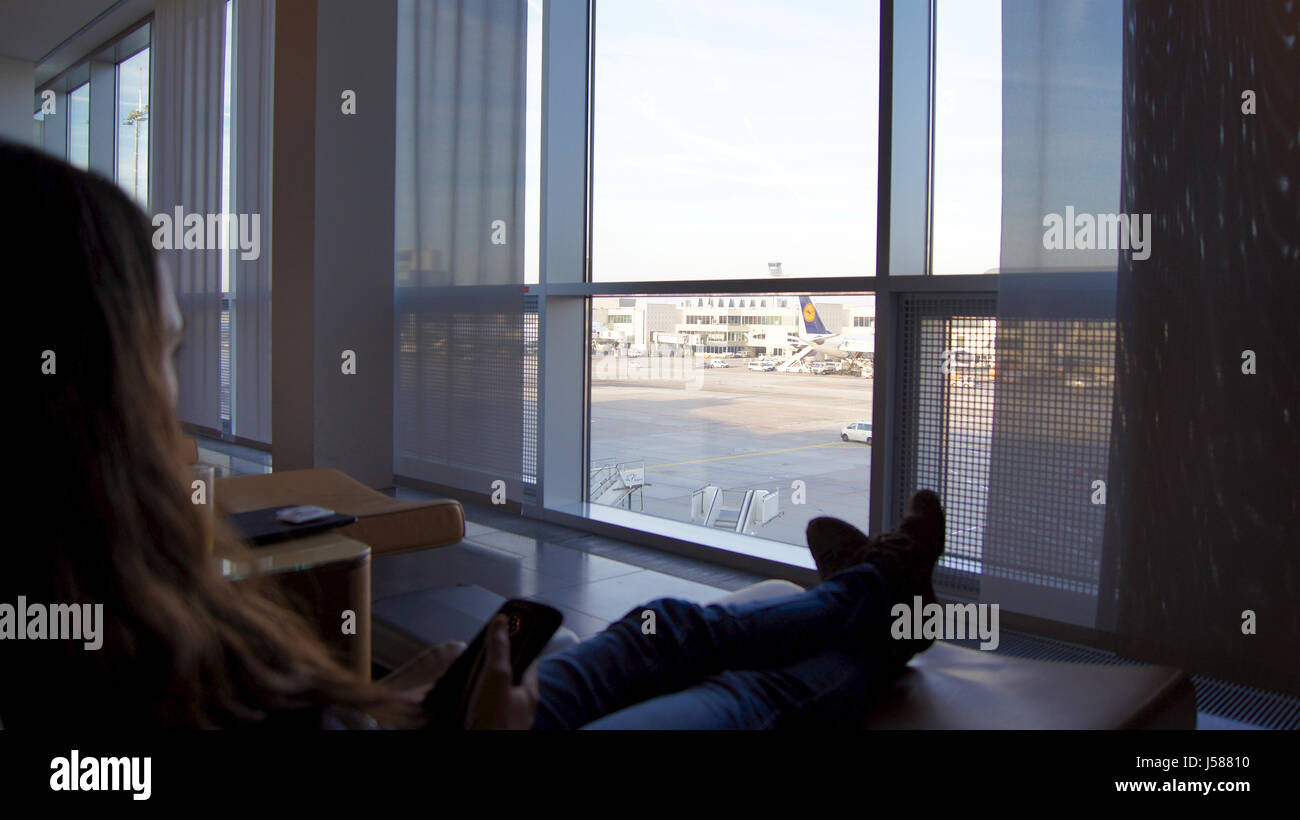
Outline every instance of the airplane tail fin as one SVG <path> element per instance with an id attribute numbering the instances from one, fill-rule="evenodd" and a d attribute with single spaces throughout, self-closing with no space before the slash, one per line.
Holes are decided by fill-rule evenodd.
<path id="1" fill-rule="evenodd" d="M 810 297 L 806 296 L 799 296 L 803 323 L 807 335 L 829 335 L 829 332 L 823 323 Z"/>

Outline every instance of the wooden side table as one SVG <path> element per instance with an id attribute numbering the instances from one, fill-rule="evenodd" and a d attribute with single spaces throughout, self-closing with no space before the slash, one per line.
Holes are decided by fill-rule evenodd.
<path id="1" fill-rule="evenodd" d="M 216 554 L 223 575 L 234 582 L 245 579 L 256 569 L 284 592 L 295 609 L 317 628 L 317 632 L 340 659 L 369 681 L 371 674 L 371 550 L 368 545 L 334 532 L 320 534 L 258 547 L 250 545 L 248 557 Z M 344 633 L 345 611 L 355 613 L 355 634 Z"/>

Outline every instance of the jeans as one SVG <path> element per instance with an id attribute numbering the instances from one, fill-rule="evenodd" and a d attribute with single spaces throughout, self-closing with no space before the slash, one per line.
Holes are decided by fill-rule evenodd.
<path id="1" fill-rule="evenodd" d="M 759 729 L 781 727 L 857 727 L 873 685 L 893 670 L 874 649 L 889 641 L 890 609 L 897 593 L 881 570 L 869 563 L 845 571 L 806 592 L 763 601 L 702 606 L 675 599 L 660 599 L 632 610 L 597 636 L 541 660 L 538 667 L 540 701 L 533 729 Z M 655 634 L 643 634 L 644 612 L 654 613 Z"/>

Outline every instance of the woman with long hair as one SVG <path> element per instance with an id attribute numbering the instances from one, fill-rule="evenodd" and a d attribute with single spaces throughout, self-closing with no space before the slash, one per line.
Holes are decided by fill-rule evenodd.
<path id="1" fill-rule="evenodd" d="M 15 663 L 5 663 L 0 718 L 8 728 L 39 724 L 227 727 L 254 723 L 320 725 L 325 708 L 335 706 L 399 723 L 415 715 L 410 703 L 340 667 L 301 619 L 275 601 L 265 584 L 227 582 L 209 556 L 200 509 L 190 502 L 174 405 L 176 386 L 171 360 L 180 340 L 180 315 L 168 279 L 160 273 L 146 216 L 112 182 L 23 148 L 0 146 L 0 173 L 12 211 L 3 222 L 6 248 L 30 259 L 18 274 L 31 295 L 20 301 L 28 323 L 23 353 L 49 362 L 20 401 L 35 401 L 34 430 L 17 431 L 34 449 L 22 475 L 26 489 L 21 517 L 33 525 L 23 547 L 12 552 L 22 570 L 5 584 L 28 602 L 102 604 L 102 648 L 86 651 L 79 642 L 18 639 L 1 646 Z M 223 552 L 237 552 L 242 546 L 219 529 Z"/>
<path id="2" fill-rule="evenodd" d="M 90 651 L 77 641 L 12 639 L 1 624 L 0 722 L 9 727 L 415 727 L 424 723 L 416 694 L 396 692 L 344 668 L 266 583 L 230 583 L 211 560 L 201 515 L 190 502 L 183 468 L 172 357 L 181 338 L 180 314 L 169 280 L 157 261 L 147 217 L 113 183 L 31 150 L 0 144 L 0 172 L 10 213 L 0 223 L 11 280 L 24 290 L 14 303 L 32 322 L 17 349 L 30 386 L 18 398 L 34 415 L 27 428 L 16 431 L 34 450 L 21 466 L 22 503 L 16 515 L 32 525 L 23 539 L 11 539 L 0 602 L 102 605 L 101 646 Z M 863 710 L 871 685 L 930 642 L 889 640 L 891 605 L 934 596 L 928 580 L 943 548 L 943 512 L 932 492 L 915 496 L 898 531 L 871 539 L 836 519 L 817 519 L 809 526 L 809 543 L 825 582 L 802 594 L 754 603 L 703 607 L 667 598 L 638 607 L 598 636 L 541 660 L 514 685 L 504 622 L 495 619 L 488 630 L 487 659 L 470 704 L 469 727 L 512 728 L 774 726 L 803 721 L 843 725 Z M 217 531 L 223 553 L 245 549 L 228 532 Z M 640 629 L 646 609 L 657 614 L 657 631 L 649 636 Z M 443 646 L 430 677 L 456 653 Z"/>

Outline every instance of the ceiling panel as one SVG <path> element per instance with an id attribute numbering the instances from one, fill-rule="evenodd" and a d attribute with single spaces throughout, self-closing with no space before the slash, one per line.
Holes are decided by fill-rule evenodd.
<path id="1" fill-rule="evenodd" d="M 36 63 L 35 81 L 38 86 L 64 70 L 153 11 L 154 0 L 4 0 L 0 5 L 0 56 Z"/>
<path id="2" fill-rule="evenodd" d="M 36 62 L 92 20 L 115 5 L 118 0 L 13 0 L 0 5 L 0 55 L 32 62 Z"/>

